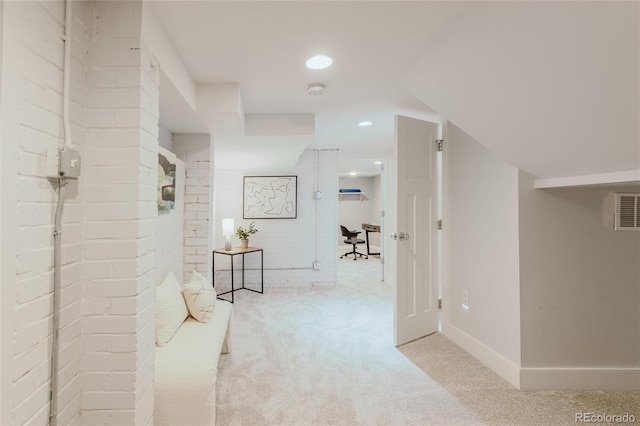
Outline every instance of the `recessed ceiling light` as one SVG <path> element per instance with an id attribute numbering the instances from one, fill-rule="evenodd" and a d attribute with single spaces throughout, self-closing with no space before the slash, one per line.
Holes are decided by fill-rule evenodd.
<path id="1" fill-rule="evenodd" d="M 333 61 L 330 57 L 322 55 L 316 55 L 306 61 L 306 66 L 310 69 L 318 70 L 327 68 L 331 65 Z"/>
<path id="2" fill-rule="evenodd" d="M 362 127 L 366 127 L 371 126 L 374 124 L 370 121 L 361 121 L 357 123 L 357 126 Z"/>
<path id="3" fill-rule="evenodd" d="M 382 161 L 375 161 L 374 164 L 377 165 L 381 165 L 382 163 Z"/>
<path id="4" fill-rule="evenodd" d="M 356 176 L 357 173 L 354 171 L 353 171 L 348 174 L 351 176 Z"/>

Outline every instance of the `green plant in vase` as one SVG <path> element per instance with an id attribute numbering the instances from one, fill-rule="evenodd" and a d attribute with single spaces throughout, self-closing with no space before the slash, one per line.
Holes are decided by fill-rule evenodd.
<path id="1" fill-rule="evenodd" d="M 249 225 L 248 228 L 244 228 L 241 226 L 237 228 L 235 234 L 241 241 L 241 247 L 245 249 L 248 248 L 248 242 L 249 236 L 254 234 L 258 232 L 255 226 L 255 222 L 252 221 Z"/>

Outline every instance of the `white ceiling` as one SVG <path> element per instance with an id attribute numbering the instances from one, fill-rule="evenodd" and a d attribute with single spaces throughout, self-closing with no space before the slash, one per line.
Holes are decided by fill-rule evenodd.
<path id="1" fill-rule="evenodd" d="M 300 143 L 307 147 L 340 149 L 340 172 L 355 170 L 363 174 L 375 174 L 380 168 L 372 163 L 392 153 L 394 116 L 398 114 L 435 121 L 449 120 L 515 166 L 541 178 L 640 169 L 639 119 L 638 2 L 497 2 L 367 1 L 157 1 L 150 4 L 189 73 L 197 84 L 238 83 L 244 114 L 315 114 L 315 134 L 300 136 Z M 333 67 L 315 72 L 304 67 L 305 60 L 318 52 L 333 57 Z M 161 120 L 172 130 L 186 131 L 191 124 L 170 123 L 171 108 L 161 90 Z M 313 81 L 326 84 L 325 94 L 310 97 L 304 88 Z M 242 146 L 243 137 L 225 140 L 224 132 L 214 136 L 221 146 Z M 371 128 L 358 128 L 355 124 L 364 118 L 375 122 Z M 249 147 L 255 135 L 245 137 Z"/>
<path id="2" fill-rule="evenodd" d="M 640 63 L 639 2 L 575 1 L 568 2 L 470 2 L 431 41 L 417 62 L 404 77 L 405 86 L 416 96 L 424 100 L 464 131 L 516 167 L 540 178 L 555 178 L 640 170 Z"/>
<path id="3" fill-rule="evenodd" d="M 248 114 L 315 113 L 315 134 L 308 148 L 340 148 L 341 171 L 356 170 L 362 174 L 377 174 L 380 168 L 372 162 L 391 153 L 393 141 L 394 115 L 398 114 L 439 121 L 441 117 L 405 90 L 400 77 L 424 48 L 430 39 L 461 6 L 456 3 L 416 2 L 297 2 L 277 2 L 164 1 L 151 3 L 156 15 L 196 83 L 239 83 L 244 111 Z M 303 65 L 309 57 L 320 53 L 328 55 L 334 59 L 333 65 L 327 70 L 310 70 Z M 319 96 L 307 95 L 306 86 L 313 82 L 320 82 L 326 85 L 325 93 Z M 374 125 L 368 128 L 357 127 L 356 123 L 364 119 L 373 121 Z M 163 117 L 173 115 L 165 104 Z M 222 146 L 233 144 L 223 140 Z M 232 143 L 237 146 L 237 136 Z"/>

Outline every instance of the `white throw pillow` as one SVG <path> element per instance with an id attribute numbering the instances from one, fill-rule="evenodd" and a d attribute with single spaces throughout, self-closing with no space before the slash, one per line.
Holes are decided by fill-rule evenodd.
<path id="1" fill-rule="evenodd" d="M 183 285 L 183 292 L 187 307 L 192 317 L 201 322 L 206 323 L 210 321 L 213 315 L 216 299 L 216 293 L 210 281 L 197 271 L 193 271 L 191 281 Z"/>
<path id="2" fill-rule="evenodd" d="M 180 286 L 174 274 L 170 272 L 160 285 L 156 287 L 156 345 L 163 346 L 170 341 L 180 326 L 189 315 Z"/>

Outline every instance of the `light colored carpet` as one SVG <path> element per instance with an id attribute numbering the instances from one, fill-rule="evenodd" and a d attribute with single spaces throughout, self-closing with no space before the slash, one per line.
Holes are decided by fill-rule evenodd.
<path id="1" fill-rule="evenodd" d="M 619 413 L 638 411 L 640 392 L 612 393 L 520 392 L 499 378 L 441 335 L 437 334 L 398 348 L 392 346 L 392 313 L 391 290 L 380 278 L 380 265 L 376 256 L 369 259 L 340 259 L 338 287 L 267 288 L 264 295 L 246 291 L 236 292 L 231 354 L 222 356 L 219 365 L 217 389 L 217 425 L 396 425 L 550 424 L 574 423 L 575 411 Z"/>
<path id="2" fill-rule="evenodd" d="M 640 392 L 580 392 L 558 391 L 521 391 L 516 389 L 450 341 L 441 334 L 435 334 L 402 346 L 398 349 L 433 379 L 448 390 L 454 398 L 471 409 L 488 424 L 497 425 L 561 425 L 576 424 L 575 417 L 576 413 L 623 415 L 627 413 L 635 417 L 636 423 L 640 423 Z"/>

